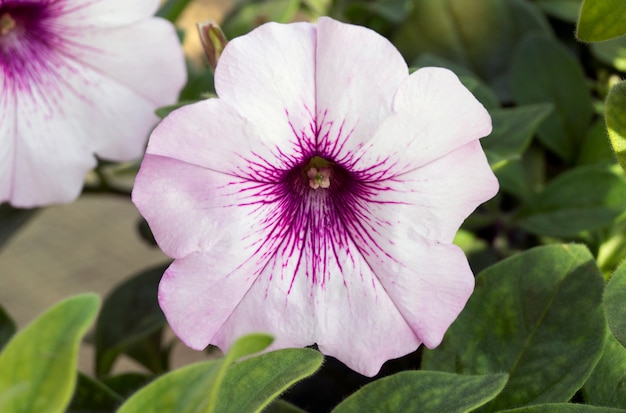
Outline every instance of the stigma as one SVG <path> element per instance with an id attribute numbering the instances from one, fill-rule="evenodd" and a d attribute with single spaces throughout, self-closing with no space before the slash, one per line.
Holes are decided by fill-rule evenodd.
<path id="1" fill-rule="evenodd" d="M 6 12 L 0 16 L 0 36 L 4 36 L 11 32 L 16 26 L 16 23 L 9 13 Z"/>

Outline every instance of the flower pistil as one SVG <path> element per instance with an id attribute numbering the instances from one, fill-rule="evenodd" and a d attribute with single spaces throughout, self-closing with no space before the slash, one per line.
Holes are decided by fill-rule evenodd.
<path id="1" fill-rule="evenodd" d="M 331 173 L 330 162 L 323 158 L 315 155 L 308 163 L 305 169 L 310 188 L 315 189 L 321 188 L 326 189 L 330 187 L 330 181 Z"/>
<path id="2" fill-rule="evenodd" d="M 0 36 L 4 36 L 8 34 L 16 27 L 16 23 L 9 13 L 6 12 L 0 16 Z"/>

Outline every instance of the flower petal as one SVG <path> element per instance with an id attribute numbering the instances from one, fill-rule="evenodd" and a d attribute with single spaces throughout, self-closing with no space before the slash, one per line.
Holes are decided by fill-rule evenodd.
<path id="1" fill-rule="evenodd" d="M 220 98 L 235 108 L 245 118 L 255 125 L 259 136 L 263 141 L 283 145 L 294 140 L 294 135 L 302 136 L 302 142 L 313 141 L 314 126 L 313 119 L 315 108 L 315 83 L 314 70 L 316 27 L 308 23 L 298 23 L 287 25 L 268 23 L 243 36 L 229 42 L 219 60 L 215 75 L 215 88 Z"/>
<path id="2" fill-rule="evenodd" d="M 63 19 L 63 26 L 69 25 L 75 27 L 100 27 L 121 26 L 131 24 L 153 15 L 156 11 L 159 5 L 159 0 L 133 0 L 131 3 L 126 0 L 60 0 L 53 3 L 54 9 L 57 15 Z"/>
<path id="3" fill-rule="evenodd" d="M 337 358 L 354 370 L 367 376 L 375 375 L 386 360 L 402 356 L 413 351 L 421 344 L 354 245 L 348 240 L 349 245 L 326 245 L 325 250 L 311 250 L 312 245 L 308 244 L 301 249 L 284 243 L 211 342 L 226 350 L 241 334 L 258 331 L 267 332 L 274 336 L 275 340 L 270 350 L 288 347 L 300 347 L 317 343 L 321 352 Z M 318 254 L 325 256 L 322 267 L 317 270 L 326 274 L 324 283 L 315 283 L 309 271 Z"/>
<path id="4" fill-rule="evenodd" d="M 372 137 L 381 121 L 391 114 L 393 98 L 398 87 L 408 76 L 408 68 L 402 56 L 386 38 L 367 28 L 342 23 L 322 16 L 318 22 L 316 56 L 315 65 L 316 117 L 318 133 L 318 148 L 323 155 L 339 162 Z"/>
<path id="5" fill-rule="evenodd" d="M 175 102 L 186 80 L 186 71 L 183 53 L 173 26 L 162 19 L 150 19 L 139 23 L 115 28 L 90 28 L 73 32 L 66 32 L 64 46 L 64 52 L 83 64 L 100 72 L 105 76 L 133 91 L 152 103 L 154 108 Z"/>
<path id="6" fill-rule="evenodd" d="M 159 302 L 173 331 L 191 348 L 201 350 L 209 344 L 217 331 L 233 311 L 255 280 L 252 262 L 246 263 L 246 257 L 240 256 L 244 249 L 239 248 L 238 241 L 226 232 L 216 232 L 215 243 L 209 251 L 194 253 L 174 261 L 165 273 L 159 285 Z"/>
<path id="7" fill-rule="evenodd" d="M 494 196 L 498 190 L 498 182 L 493 173 L 478 141 L 473 141 L 436 160 L 404 174 L 369 184 L 370 191 L 368 211 L 381 222 L 387 222 L 394 232 L 388 234 L 393 240 L 396 231 L 404 232 L 410 230 L 425 238 L 445 243 L 451 243 L 462 222 L 482 203 Z"/>
<path id="8" fill-rule="evenodd" d="M 12 178 L 15 160 L 14 156 L 15 152 L 16 138 L 16 126 L 15 95 L 12 90 L 8 89 L 7 79 L 0 79 L 0 203 L 10 200 L 13 189 Z"/>
<path id="9" fill-rule="evenodd" d="M 374 138 L 365 145 L 352 158 L 358 160 L 354 168 L 361 170 L 377 169 L 391 176 L 410 171 L 436 159 L 472 141 L 488 135 L 491 131 L 491 119 L 485 108 L 461 83 L 454 73 L 444 68 L 422 68 L 410 75 L 406 81 L 400 85 L 394 100 L 394 113 L 381 124 Z"/>

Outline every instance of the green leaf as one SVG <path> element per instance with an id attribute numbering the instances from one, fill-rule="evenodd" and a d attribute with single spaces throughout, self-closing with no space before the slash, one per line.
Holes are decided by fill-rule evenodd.
<path id="1" fill-rule="evenodd" d="M 242 357 L 263 350 L 271 343 L 272 338 L 264 334 L 250 334 L 239 339 L 232 345 L 231 349 L 224 358 L 193 364 L 168 373 L 158 378 L 131 396 L 120 408 L 117 413 L 171 412 L 182 413 L 208 413 L 213 412 L 216 404 L 215 396 L 219 391 L 229 363 L 235 358 Z"/>
<path id="2" fill-rule="evenodd" d="M 593 43 L 590 47 L 593 54 L 598 60 L 623 72 L 626 72 L 626 36 L 622 36 L 617 38 L 599 43 Z"/>
<path id="3" fill-rule="evenodd" d="M 75 392 L 69 407 L 65 413 L 111 412 L 119 405 L 123 402 L 123 398 L 105 385 L 97 380 L 81 373 L 79 373 Z"/>
<path id="4" fill-rule="evenodd" d="M 521 158 L 521 154 L 527 149 L 534 134 L 541 123 L 553 110 L 552 104 L 536 104 L 511 108 L 494 110 L 490 112 L 492 118 L 493 130 L 491 134 L 485 138 L 481 139 L 481 143 L 489 159 L 492 166 L 496 166 L 498 162 Z"/>
<path id="5" fill-rule="evenodd" d="M 405 371 L 375 381 L 365 386 L 338 405 L 333 413 L 369 412 L 367 413 L 404 412 L 436 413 L 441 412 L 451 413 L 460 412 L 468 412 L 482 405 L 493 398 L 503 390 L 508 378 L 506 374 L 471 376 L 429 371 Z"/>
<path id="6" fill-rule="evenodd" d="M 562 403 L 554 403 L 552 404 L 545 404 L 514 409 L 501 411 L 498 413 L 624 413 L 624 410 L 604 407 L 600 407 L 580 404 Z"/>
<path id="7" fill-rule="evenodd" d="M 160 107 L 161 108 L 156 109 L 155 113 L 158 117 L 163 118 L 164 118 L 172 112 L 182 107 L 201 101 L 202 100 L 187 100 L 185 101 L 181 101 L 176 103 L 176 104 Z"/>
<path id="8" fill-rule="evenodd" d="M 167 266 L 161 265 L 139 274 L 125 281 L 114 289 L 105 300 L 97 321 L 95 333 L 96 361 L 96 376 L 101 377 L 108 374 L 118 356 L 125 351 L 139 362 L 155 373 L 161 373 L 167 366 L 167 361 L 162 359 L 164 354 L 161 344 L 161 334 L 166 322 L 158 303 L 157 296 L 158 283 Z"/>
<path id="9" fill-rule="evenodd" d="M 536 3 L 547 15 L 557 18 L 570 23 L 575 23 L 577 22 L 582 2 L 582 0 L 537 0 Z"/>
<path id="10" fill-rule="evenodd" d="M 626 209 L 626 180 L 622 174 L 618 174 L 603 166 L 590 165 L 571 169 L 553 180 L 533 199 L 533 203 L 522 214 L 519 224 L 526 230 L 536 234 L 558 237 L 572 237 L 583 231 L 601 228 L 614 222 Z"/>
<path id="11" fill-rule="evenodd" d="M 100 299 L 95 294 L 84 294 L 67 299 L 52 307 L 12 338 L 0 354 L 0 411 L 14 413 L 62 413 L 70 401 L 75 386 L 78 352 L 81 339 L 96 316 Z"/>
<path id="12" fill-rule="evenodd" d="M 513 92 L 516 101 L 522 105 L 545 102 L 553 103 L 555 111 L 539 126 L 538 137 L 544 145 L 564 160 L 570 162 L 578 152 L 578 148 L 593 116 L 593 110 L 591 96 L 586 84 L 586 78 L 578 61 L 560 44 L 543 36 L 531 35 L 522 41 L 514 55 L 511 73 Z"/>
<path id="13" fill-rule="evenodd" d="M 402 25 L 396 31 L 393 42 L 411 64 L 422 53 L 431 53 L 466 67 L 486 82 L 502 100 L 510 100 L 509 79 L 510 64 L 513 51 L 520 40 L 529 33 L 535 32 L 551 35 L 550 26 L 541 12 L 535 5 L 524 0 L 419 0 L 414 2 L 412 11 Z"/>
<path id="14" fill-rule="evenodd" d="M 425 350 L 421 368 L 468 374 L 490 374 L 508 372 L 509 380 L 504 390 L 492 401 L 478 411 L 490 412 L 522 405 L 568 401 L 588 378 L 601 355 L 606 327 L 601 301 L 604 282 L 589 251 L 582 245 L 550 245 L 529 250 L 502 261 L 481 272 L 476 279 L 476 288 L 464 310 L 448 331 L 442 344 L 433 351 Z"/>
<path id="15" fill-rule="evenodd" d="M 594 405 L 619 408 L 626 408 L 626 350 L 615 338 L 608 329 L 607 336 L 601 358 L 591 375 L 583 387 L 583 391 L 584 399 L 589 403 Z"/>
<path id="16" fill-rule="evenodd" d="M 626 8 L 623 0 L 584 0 L 581 10 L 576 33 L 577 39 L 588 42 L 594 42 L 606 40 L 626 34 Z"/>
<path id="17" fill-rule="evenodd" d="M 0 248 L 31 218 L 35 216 L 38 211 L 37 209 L 22 209 L 14 208 L 7 204 L 0 204 Z"/>
<path id="18" fill-rule="evenodd" d="M 323 357 L 318 351 L 307 349 L 283 349 L 254 357 L 234 364 L 228 370 L 223 384 L 220 390 L 215 411 L 221 413 L 260 412 L 273 400 L 295 383 L 313 374 L 322 365 Z"/>
<path id="19" fill-rule="evenodd" d="M 275 399 L 262 413 L 307 413 L 307 412 L 290 403 L 285 401 L 281 399 Z"/>
<path id="20" fill-rule="evenodd" d="M 626 347 L 626 313 L 625 309 L 626 299 L 626 261 L 624 261 L 616 270 L 607 285 L 605 291 L 603 299 L 608 323 L 610 329 L 615 337 L 622 345 Z"/>
<path id="21" fill-rule="evenodd" d="M 157 16 L 164 18 L 174 23 L 180 16 L 191 0 L 167 0 L 160 9 L 157 13 Z"/>
<path id="22" fill-rule="evenodd" d="M 576 162 L 577 165 L 587 165 L 600 163 L 607 164 L 614 164 L 616 159 L 611 147 L 608 137 L 604 118 L 599 117 L 587 131 L 582 141 Z"/>
<path id="23" fill-rule="evenodd" d="M 610 140 L 619 162 L 622 168 L 626 170 L 626 81 L 622 81 L 612 87 L 607 97 L 605 117 Z"/>
<path id="24" fill-rule="evenodd" d="M 259 1 L 250 1 L 238 2 L 225 19 L 221 26 L 228 39 L 231 39 L 245 34 L 261 24 L 272 21 L 282 23 L 288 23 L 293 20 L 300 7 L 301 0 L 261 0 Z"/>
<path id="25" fill-rule="evenodd" d="M 15 323 L 10 316 L 0 304 L 0 351 L 5 346 L 10 339 L 15 333 L 17 329 Z"/>

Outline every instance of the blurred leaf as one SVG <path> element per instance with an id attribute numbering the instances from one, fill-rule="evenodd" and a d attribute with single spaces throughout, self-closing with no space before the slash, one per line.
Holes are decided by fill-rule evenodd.
<path id="1" fill-rule="evenodd" d="M 371 17 L 371 15 L 379 16 L 388 21 L 397 24 L 403 22 L 411 9 L 412 3 L 410 0 L 376 0 L 367 2 L 359 1 L 352 1 L 345 7 L 344 14 L 349 18 L 352 23 L 360 24 L 364 25 L 367 21 L 367 17 Z"/>
<path id="2" fill-rule="evenodd" d="M 327 15 L 330 6 L 332 1 L 330 0 L 304 0 L 304 4 L 305 4 L 318 16 Z"/>
<path id="3" fill-rule="evenodd" d="M 30 218 L 34 217 L 38 210 L 36 209 L 22 209 L 14 208 L 7 204 L 0 204 L 0 249 L 8 241 L 10 237 L 16 233 Z"/>
<path id="4" fill-rule="evenodd" d="M 224 358 L 193 364 L 173 371 L 161 376 L 131 396 L 120 408 L 117 413 L 173 412 L 180 413 L 210 413 L 214 411 L 216 402 L 215 397 L 219 390 L 230 363 L 236 358 L 242 357 L 265 349 L 271 342 L 271 337 L 263 334 L 251 334 L 238 339 Z"/>
<path id="5" fill-rule="evenodd" d="M 620 408 L 626 408 L 626 350 L 614 337 L 608 329 L 601 359 L 596 366 L 592 374 L 583 387 L 583 394 L 586 401 L 591 404 L 601 406 Z"/>
<path id="6" fill-rule="evenodd" d="M 536 234 L 558 237 L 572 237 L 583 231 L 597 229 L 610 224 L 620 216 L 626 208 L 626 179 L 622 176 L 613 172 L 607 167 L 592 165 L 571 169 L 548 183 L 542 192 L 534 198 L 532 204 L 523 211 L 519 223 L 526 230 Z"/>
<path id="7" fill-rule="evenodd" d="M 531 144 L 529 148 L 522 154 L 521 160 L 513 159 L 497 165 L 495 172 L 498 178 L 502 190 L 511 194 L 522 200 L 526 203 L 530 202 L 535 195 L 544 185 L 546 165 L 545 154 L 543 149 Z"/>
<path id="8" fill-rule="evenodd" d="M 626 347 L 626 313 L 625 309 L 626 303 L 626 260 L 616 269 L 606 287 L 603 299 L 604 304 L 609 327 L 615 337 L 622 345 Z"/>
<path id="9" fill-rule="evenodd" d="M 68 409 L 65 413 L 104 413 L 113 412 L 115 408 L 123 402 L 123 398 L 105 385 L 97 380 L 90 377 L 79 372 L 75 393 Z"/>
<path id="10" fill-rule="evenodd" d="M 434 413 L 443 412 L 449 413 L 460 412 L 468 412 L 482 405 L 493 398 L 502 391 L 507 381 L 507 374 L 477 376 L 461 375 L 430 371 L 405 371 L 375 381 L 365 386 L 342 402 L 331 413 L 369 412 L 367 413 L 406 412 Z"/>
<path id="11" fill-rule="evenodd" d="M 536 3 L 547 15 L 557 18 L 570 23 L 575 23 L 577 22 L 582 2 L 582 0 L 537 0 Z"/>
<path id="12" fill-rule="evenodd" d="M 598 60 L 623 72 L 626 72 L 626 36 L 622 36 L 614 39 L 598 43 L 593 43 L 590 47 L 593 54 Z"/>
<path id="13" fill-rule="evenodd" d="M 103 378 L 101 382 L 108 388 L 124 398 L 130 397 L 129 396 L 151 381 L 155 377 L 144 374 L 135 372 L 129 372 Z"/>
<path id="14" fill-rule="evenodd" d="M 153 372 L 160 373 L 167 367 L 162 359 L 160 337 L 161 332 L 166 322 L 157 300 L 158 283 L 168 265 L 160 265 L 138 274 L 117 286 L 106 298 L 96 324 L 95 336 L 96 358 L 96 374 L 98 378 L 108 374 L 118 356 L 134 346 L 138 346 L 142 349 L 134 358 Z"/>
<path id="15" fill-rule="evenodd" d="M 228 39 L 231 39 L 245 34 L 264 23 L 271 22 L 287 23 L 292 22 L 300 7 L 301 0 L 259 0 L 257 1 L 247 1 L 238 3 L 225 18 L 222 24 L 222 28 Z"/>
<path id="16" fill-rule="evenodd" d="M 525 35 L 535 32 L 551 35 L 551 29 L 543 14 L 535 5 L 524 0 L 416 0 L 411 13 L 398 29 L 392 41 L 410 63 L 424 53 L 431 53 L 466 67 L 485 81 L 503 101 L 509 101 L 511 96 L 509 88 L 509 71 L 512 54 L 518 43 Z"/>
<path id="17" fill-rule="evenodd" d="M 15 323 L 5 309 L 0 305 L 0 352 L 10 339 L 15 333 L 17 329 Z"/>
<path id="18" fill-rule="evenodd" d="M 494 110 L 490 112 L 492 118 L 493 130 L 491 134 L 485 138 L 481 139 L 481 143 L 489 159 L 492 166 L 496 166 L 497 162 L 521 158 L 521 154 L 527 149 L 534 134 L 541 123 L 553 110 L 552 104 L 537 104 L 511 108 Z"/>
<path id="19" fill-rule="evenodd" d="M 197 102 L 201 100 L 190 100 L 188 101 L 181 101 L 175 104 L 162 107 L 158 108 L 155 112 L 157 116 L 161 118 L 161 119 L 164 118 L 172 112 L 180 108 L 190 104 Z"/>
<path id="20" fill-rule="evenodd" d="M 62 413 L 70 401 L 75 386 L 78 352 L 81 339 L 96 316 L 100 299 L 95 294 L 83 294 L 64 300 L 49 309 L 12 338 L 0 354 L 0 411 L 9 413 Z"/>
<path id="21" fill-rule="evenodd" d="M 593 113 L 591 96 L 586 84 L 586 78 L 577 60 L 559 43 L 541 36 L 533 35 L 527 37 L 517 48 L 513 61 L 512 72 L 513 93 L 517 102 L 521 105 L 545 102 L 553 103 L 555 111 L 539 126 L 538 137 L 545 146 L 566 161 L 573 161 L 583 137 L 589 126 Z"/>
<path id="22" fill-rule="evenodd" d="M 569 403 L 555 403 L 551 404 L 545 404 L 501 411 L 498 413 L 624 413 L 624 410 L 611 408 Z"/>
<path id="23" fill-rule="evenodd" d="M 622 81 L 612 87 L 607 97 L 606 106 L 606 111 L 605 116 L 610 140 L 620 165 L 626 170 L 626 81 Z"/>
<path id="24" fill-rule="evenodd" d="M 488 374 L 508 372 L 509 380 L 504 390 L 493 400 L 477 411 L 490 412 L 522 405 L 568 401 L 589 377 L 601 354 L 606 326 L 601 301 L 603 280 L 589 251 L 582 245 L 550 245 L 529 250 L 502 261 L 481 272 L 476 279 L 476 288 L 464 310 L 447 332 L 442 344 L 435 350 L 424 350 L 422 369 L 447 371 L 462 374 Z"/>
<path id="25" fill-rule="evenodd" d="M 174 23 L 180 16 L 191 0 L 167 0 L 165 2 L 157 13 L 157 16 L 164 18 Z"/>
<path id="26" fill-rule="evenodd" d="M 321 365 L 324 357 L 317 351 L 309 349 L 284 349 L 253 357 L 234 364 L 228 370 L 217 400 L 215 411 L 220 413 L 227 412 L 237 413 L 242 412 L 260 412 L 273 400 L 295 383 L 313 374 Z"/>
<path id="27" fill-rule="evenodd" d="M 188 103 L 198 101 L 203 99 L 207 96 L 211 95 L 215 92 L 214 87 L 214 76 L 212 71 L 207 64 L 207 66 L 199 67 L 191 61 L 187 60 L 187 72 L 188 80 L 182 91 L 180 92 L 178 101 Z M 175 107 L 168 111 L 167 107 L 157 109 L 157 115 L 159 116 L 168 114 L 177 107 Z M 176 104 L 172 106 L 178 106 Z"/>
<path id="28" fill-rule="evenodd" d="M 577 165 L 583 165 L 599 163 L 609 164 L 614 164 L 616 159 L 611 147 L 608 137 L 604 118 L 598 118 L 587 131 L 581 144 L 576 162 Z"/>
<path id="29" fill-rule="evenodd" d="M 579 40 L 590 42 L 594 42 L 606 40 L 626 34 L 626 8 L 623 0 L 584 0 L 582 6 L 578 23 L 576 35 Z"/>
<path id="30" fill-rule="evenodd" d="M 600 245 L 597 256 L 597 261 L 600 268 L 607 278 L 626 257 L 626 217 L 622 216 L 619 221 L 610 227 L 609 233 L 606 237 L 604 242 Z"/>

